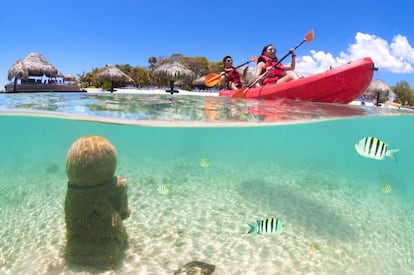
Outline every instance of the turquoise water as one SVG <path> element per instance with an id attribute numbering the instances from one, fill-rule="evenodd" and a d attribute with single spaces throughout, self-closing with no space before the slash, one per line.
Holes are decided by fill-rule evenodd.
<path id="1" fill-rule="evenodd" d="M 128 194 L 133 214 L 123 222 L 129 235 L 128 247 L 114 274 L 171 274 L 186 263 L 195 260 L 215 264 L 217 274 L 410 274 L 414 271 L 414 186 L 411 174 L 414 152 L 412 144 L 414 116 L 409 112 L 368 107 L 356 107 L 294 102 L 247 102 L 205 97 L 118 96 L 76 95 L 60 97 L 53 95 L 1 95 L 0 173 L 0 274 L 68 274 L 91 271 L 83 267 L 66 265 L 61 256 L 65 241 L 65 228 L 63 206 L 67 185 L 65 158 L 70 145 L 82 135 L 99 135 L 105 137 L 118 149 L 117 175 L 128 177 Z M 352 146 L 365 136 L 375 136 L 388 143 L 391 149 L 399 149 L 396 161 L 389 158 L 379 161 L 360 157 Z M 281 235 L 247 235 L 248 227 L 245 223 L 274 216 L 281 219 L 286 227 Z M 169 187 L 169 195 L 158 194 L 157 186 L 162 183 Z M 388 183 L 392 188 L 391 193 L 382 193 L 382 187 Z M 200 159 L 209 159 L 210 167 L 201 167 Z"/>

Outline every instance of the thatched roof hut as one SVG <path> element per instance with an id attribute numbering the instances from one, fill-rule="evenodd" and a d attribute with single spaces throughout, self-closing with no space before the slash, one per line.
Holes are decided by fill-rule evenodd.
<path id="1" fill-rule="evenodd" d="M 391 91 L 391 88 L 385 83 L 381 80 L 377 79 L 379 80 L 372 81 L 366 91 L 373 93 L 371 92 L 377 93 L 375 92 L 387 93 Z"/>
<path id="2" fill-rule="evenodd" d="M 10 81 L 14 78 L 15 80 L 20 79 L 28 79 L 29 74 L 28 70 L 22 60 L 18 59 L 10 68 L 8 71 L 8 80 L 10 80 Z"/>
<path id="3" fill-rule="evenodd" d="M 175 61 L 171 63 L 165 63 L 159 66 L 153 71 L 153 75 L 164 77 L 175 80 L 184 76 L 194 76 L 194 73 L 183 65 L 176 61 Z"/>
<path id="4" fill-rule="evenodd" d="M 371 83 L 364 93 L 364 95 L 368 97 L 369 98 L 374 98 L 379 102 L 377 103 L 384 102 L 388 99 L 396 97 L 395 96 L 395 94 L 388 85 L 381 80 L 376 80 L 371 82 Z"/>
<path id="5" fill-rule="evenodd" d="M 46 60 L 46 58 L 40 54 L 35 52 L 32 52 L 25 58 L 23 62 L 27 69 L 29 74 L 29 76 L 41 76 L 45 75 L 48 77 L 54 77 L 58 74 L 58 70 Z"/>
<path id="6" fill-rule="evenodd" d="M 15 92 L 16 91 L 17 79 L 22 79 L 27 80 L 29 76 L 29 73 L 24 63 L 19 59 L 18 59 L 10 68 L 8 72 L 8 80 L 12 80 L 14 77 L 13 92 Z"/>
<path id="7" fill-rule="evenodd" d="M 102 72 L 98 74 L 98 80 L 101 82 L 107 81 L 111 82 L 111 86 L 110 91 L 112 92 L 116 91 L 113 89 L 117 86 L 116 83 L 122 83 L 120 84 L 129 83 L 133 83 L 134 81 L 133 79 L 123 72 L 120 69 L 113 65 L 106 65 L 106 67 Z"/>
<path id="8" fill-rule="evenodd" d="M 64 80 L 67 81 L 74 81 L 78 80 L 76 78 L 73 74 L 67 73 L 69 74 L 64 75 Z"/>
<path id="9" fill-rule="evenodd" d="M 124 73 L 118 68 L 112 65 L 106 65 L 106 67 L 98 76 L 98 80 L 102 82 L 105 81 L 115 82 L 128 83 L 134 83 L 133 79 L 126 74 Z"/>

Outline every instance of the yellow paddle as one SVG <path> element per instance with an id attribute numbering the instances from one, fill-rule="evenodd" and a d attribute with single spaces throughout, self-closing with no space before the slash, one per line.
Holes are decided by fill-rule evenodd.
<path id="1" fill-rule="evenodd" d="M 252 82 L 238 90 L 231 96 L 234 98 L 244 98 L 246 95 L 247 91 L 262 79 L 267 75 L 270 70 L 265 71 L 265 72 Z M 294 47 L 295 50 L 305 42 L 310 42 L 313 40 L 314 36 L 314 31 L 310 30 L 305 36 L 304 40 L 302 41 Z M 286 55 L 281 58 L 278 62 L 271 67 L 272 68 L 276 67 L 279 64 L 286 58 L 291 54 L 290 50 Z"/>
<path id="2" fill-rule="evenodd" d="M 205 80 L 205 84 L 207 87 L 211 87 L 219 83 L 221 76 L 223 76 L 225 72 L 221 72 L 220 74 L 212 73 L 206 75 Z M 248 64 L 251 62 L 255 62 L 257 61 L 257 57 L 256 56 L 252 56 L 250 60 L 236 67 L 236 69 Z"/>

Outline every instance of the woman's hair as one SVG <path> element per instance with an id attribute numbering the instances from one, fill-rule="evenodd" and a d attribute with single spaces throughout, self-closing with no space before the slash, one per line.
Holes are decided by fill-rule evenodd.
<path id="1" fill-rule="evenodd" d="M 269 47 L 274 45 L 271 44 L 269 44 L 265 46 L 264 47 L 262 50 L 261 55 L 264 55 L 266 52 L 268 47 L 269 49 Z"/>
<path id="2" fill-rule="evenodd" d="M 222 61 L 224 64 L 227 58 L 233 59 L 232 58 L 232 57 L 228 55 L 224 57 Z"/>

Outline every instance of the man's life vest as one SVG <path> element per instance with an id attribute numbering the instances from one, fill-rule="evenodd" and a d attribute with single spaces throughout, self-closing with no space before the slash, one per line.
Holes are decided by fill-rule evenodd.
<path id="1" fill-rule="evenodd" d="M 276 83 L 278 79 L 279 79 L 287 74 L 286 73 L 284 69 L 284 66 L 280 63 L 275 66 L 274 65 L 278 62 L 278 58 L 271 58 L 265 55 L 261 55 L 257 62 L 264 62 L 265 64 L 262 69 L 261 75 L 265 72 L 266 72 L 267 68 L 274 66 L 267 74 L 263 80 L 263 85 L 274 83 Z"/>
<path id="2" fill-rule="evenodd" d="M 235 67 L 230 67 L 233 69 L 232 71 L 227 73 L 225 78 L 225 82 L 226 88 L 231 89 L 230 84 L 230 83 L 234 83 L 237 88 L 241 88 L 242 86 L 241 78 L 239 73 Z M 225 72 L 230 68 L 226 68 L 222 70 Z"/>

